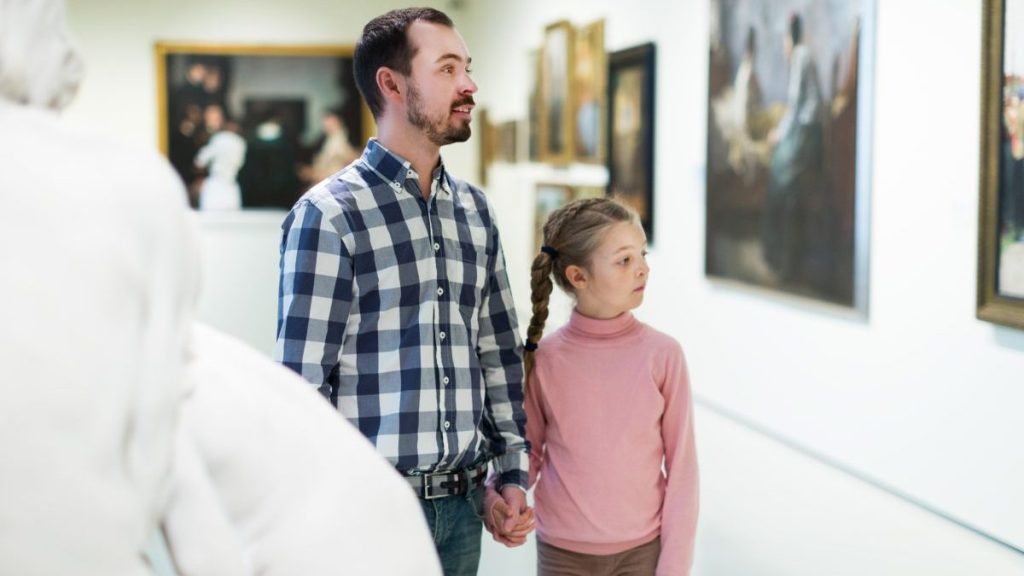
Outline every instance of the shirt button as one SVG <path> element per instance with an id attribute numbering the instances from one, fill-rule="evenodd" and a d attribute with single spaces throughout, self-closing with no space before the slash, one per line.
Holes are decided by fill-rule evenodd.
<path id="1" fill-rule="evenodd" d="M 442 331 L 439 335 L 440 340 L 444 340 L 446 337 L 446 333 Z"/>
<path id="2" fill-rule="evenodd" d="M 445 376 L 444 378 L 443 376 L 443 383 L 447 385 L 450 381 L 449 377 Z"/>
<path id="3" fill-rule="evenodd" d="M 444 292 L 444 289 L 441 287 L 440 286 L 437 290 L 438 297 L 439 296 L 443 296 Z"/>
<path id="4" fill-rule="evenodd" d="M 444 425 L 445 430 L 448 430 L 450 427 L 450 422 L 445 420 Z"/>
<path id="5" fill-rule="evenodd" d="M 435 242 L 433 245 L 433 249 L 436 251 L 439 251 L 440 249 L 440 244 Z"/>

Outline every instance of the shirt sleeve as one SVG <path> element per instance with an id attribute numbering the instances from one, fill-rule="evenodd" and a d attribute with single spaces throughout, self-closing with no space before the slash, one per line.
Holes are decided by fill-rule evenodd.
<path id="1" fill-rule="evenodd" d="M 665 448 L 665 467 L 667 475 L 667 483 L 661 521 L 661 553 L 656 572 L 658 576 L 677 576 L 689 574 L 692 563 L 699 504 L 699 480 L 693 426 L 693 409 L 687 367 L 682 350 L 677 344 L 668 357 L 662 392 L 666 404 L 662 422 L 662 435 Z"/>
<path id="2" fill-rule="evenodd" d="M 281 249 L 277 339 L 274 351 L 274 358 L 316 386 L 325 397 L 330 398 L 343 341 L 352 301 L 353 283 L 352 259 L 335 225 L 312 203 L 304 201 L 293 210 L 283 224 L 284 232 Z"/>
<path id="3" fill-rule="evenodd" d="M 526 418 L 523 406 L 523 378 L 522 347 L 497 226 L 492 219 L 490 243 L 495 248 L 488 258 L 488 283 L 480 307 L 477 352 L 484 375 L 486 389 L 484 423 L 483 430 L 489 441 L 492 452 L 496 457 L 494 461 L 495 471 L 499 476 L 497 484 L 499 488 L 513 483 L 526 490 L 528 478 L 528 445 L 525 439 Z"/>

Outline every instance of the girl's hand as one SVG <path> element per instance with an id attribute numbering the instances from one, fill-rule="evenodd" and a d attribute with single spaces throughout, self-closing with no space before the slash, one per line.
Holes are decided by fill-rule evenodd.
<path id="1" fill-rule="evenodd" d="M 509 519 L 513 518 L 516 514 L 504 497 L 488 485 L 486 489 L 484 501 L 484 525 L 491 534 L 494 540 L 510 547 L 515 547 L 525 543 L 527 535 L 534 530 L 535 526 L 534 510 L 526 505 L 518 515 L 518 520 L 514 525 L 506 527 Z M 508 487 L 512 490 L 519 490 L 514 487 Z"/>

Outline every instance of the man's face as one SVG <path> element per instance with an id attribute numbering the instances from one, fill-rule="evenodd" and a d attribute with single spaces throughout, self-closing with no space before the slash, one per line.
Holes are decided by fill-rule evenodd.
<path id="1" fill-rule="evenodd" d="M 471 112 L 474 106 L 473 94 L 478 90 L 470 75 L 470 58 L 465 42 L 453 28 L 417 20 L 408 28 L 409 41 L 418 49 L 411 63 L 411 71 L 407 81 L 406 103 L 408 122 L 424 132 L 431 142 L 438 146 L 465 141 L 470 137 Z"/>

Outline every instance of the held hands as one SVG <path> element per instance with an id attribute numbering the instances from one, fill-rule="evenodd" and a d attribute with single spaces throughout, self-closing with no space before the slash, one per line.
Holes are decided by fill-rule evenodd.
<path id="1" fill-rule="evenodd" d="M 484 501 L 484 525 L 491 534 L 494 540 L 510 547 L 516 547 L 525 543 L 527 535 L 535 529 L 534 510 L 526 504 L 525 492 L 516 486 L 505 486 L 499 494 L 491 485 L 487 483 Z"/>

